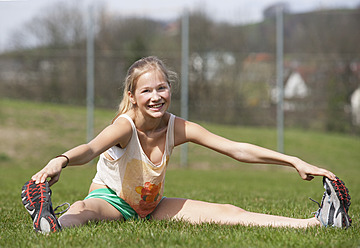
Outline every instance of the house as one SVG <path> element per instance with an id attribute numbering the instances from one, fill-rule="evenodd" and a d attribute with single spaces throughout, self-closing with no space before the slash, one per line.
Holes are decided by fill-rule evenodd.
<path id="1" fill-rule="evenodd" d="M 287 111 L 292 111 L 296 110 L 299 106 L 292 100 L 297 100 L 305 98 L 310 95 L 310 90 L 300 73 L 296 71 L 295 71 L 290 74 L 284 85 L 284 110 Z M 274 88 L 271 93 L 271 97 L 273 102 L 278 102 L 278 92 L 277 88 Z"/>
<path id="2" fill-rule="evenodd" d="M 309 94 L 309 90 L 304 80 L 300 74 L 299 72 L 293 72 L 290 76 L 286 82 L 284 89 L 284 98 L 286 99 L 299 98 L 304 98 L 308 96 Z"/>
<path id="3" fill-rule="evenodd" d="M 216 83 L 216 78 L 217 74 L 222 70 L 220 69 L 226 68 L 232 66 L 236 63 L 236 59 L 231 52 L 208 52 L 202 56 L 196 53 L 192 54 L 190 58 L 190 63 L 193 69 L 193 74 L 189 76 L 194 79 L 192 80 L 196 80 L 194 74 L 204 74 L 206 80 L 213 83 Z"/>
<path id="4" fill-rule="evenodd" d="M 351 106 L 352 120 L 354 125 L 359 126 L 360 126 L 360 87 L 358 88 L 357 88 L 351 96 Z"/>

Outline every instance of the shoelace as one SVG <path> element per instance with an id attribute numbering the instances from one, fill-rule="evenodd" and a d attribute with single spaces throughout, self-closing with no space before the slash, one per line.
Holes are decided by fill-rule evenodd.
<path id="1" fill-rule="evenodd" d="M 310 200 L 316 203 L 317 203 L 317 204 L 320 210 L 320 203 L 315 200 L 313 200 L 313 199 L 309 197 Z M 311 213 L 311 215 L 312 213 L 315 217 L 316 215 L 317 214 L 319 210 L 316 211 Z"/>
<path id="2" fill-rule="evenodd" d="M 54 213 L 55 215 L 59 215 L 64 213 L 69 210 L 70 206 L 71 205 L 67 202 L 64 203 L 58 206 L 54 209 Z M 64 210 L 57 213 L 55 213 L 56 210 L 61 207 L 65 205 L 67 205 L 67 208 Z"/>
<path id="3" fill-rule="evenodd" d="M 317 204 L 320 209 L 320 203 L 317 201 L 309 197 L 310 200 L 316 203 L 317 203 Z"/>

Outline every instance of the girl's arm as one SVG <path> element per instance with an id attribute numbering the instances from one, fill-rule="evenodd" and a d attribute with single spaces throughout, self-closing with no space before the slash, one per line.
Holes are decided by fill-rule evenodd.
<path id="1" fill-rule="evenodd" d="M 316 176 L 326 176 L 332 180 L 336 180 L 335 175 L 329 171 L 307 163 L 296 157 L 285 155 L 281 153 L 251 144 L 245 143 L 235 142 L 214 134 L 197 124 L 177 118 L 175 124 L 175 146 L 187 142 L 192 142 L 209 148 L 242 162 L 250 163 L 273 164 L 283 165 L 293 167 L 297 170 L 302 179 L 307 180 L 312 180 Z"/>
<path id="2" fill-rule="evenodd" d="M 116 122 L 112 124 L 107 127 L 96 137 L 88 143 L 80 145 L 62 154 L 69 158 L 69 162 L 68 165 L 82 165 L 87 163 L 111 147 L 117 144 L 122 145 L 120 146 L 125 148 L 131 137 L 132 131 L 131 124 L 127 120 L 123 118 L 119 118 Z M 58 157 L 49 161 L 47 165 L 41 170 L 31 177 L 34 181 L 43 183 L 49 176 L 52 179 L 48 182 L 50 186 L 58 181 L 59 179 L 62 168 L 67 162 L 67 159 L 64 157 Z"/>

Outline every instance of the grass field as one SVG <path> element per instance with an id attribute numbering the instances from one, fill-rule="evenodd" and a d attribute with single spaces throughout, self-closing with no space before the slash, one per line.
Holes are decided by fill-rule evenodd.
<path id="1" fill-rule="evenodd" d="M 153 221 L 109 222 L 91 223 L 80 228 L 68 229 L 62 232 L 46 236 L 37 234 L 33 232 L 30 218 L 21 203 L 20 192 L 22 185 L 34 173 L 45 165 L 49 159 L 85 141 L 86 131 L 86 113 L 84 108 L 49 104 L 4 100 L 0 101 L 0 211 L 0 247 L 176 247 L 360 247 L 360 228 L 359 224 L 360 196 L 360 138 L 343 135 L 321 133 L 299 130 L 286 130 L 285 135 L 285 153 L 298 156 L 309 162 L 328 168 L 344 180 L 349 188 L 352 199 L 350 214 L 353 220 L 353 226 L 346 231 L 332 228 L 317 228 L 299 229 L 262 227 L 224 226 L 214 224 L 192 225 L 187 223 L 170 221 Z M 318 207 L 308 197 L 321 201 L 323 190 L 320 177 L 310 182 L 303 182 L 295 171 L 277 166 L 255 165 L 245 165 L 196 145 L 189 145 L 189 168 L 179 168 L 179 150 L 175 149 L 166 178 L 165 195 L 169 197 L 180 197 L 222 203 L 230 203 L 252 211 L 299 218 L 309 218 Z M 85 197 L 91 180 L 95 172 L 95 163 L 79 167 L 66 168 L 63 172 L 59 182 L 52 187 L 54 206 L 66 201 L 71 203 Z M 235 140 L 250 142 L 272 149 L 276 148 L 276 132 L 272 129 L 214 125 L 202 123 L 205 127 L 218 134 Z M 115 111 L 97 110 L 95 128 L 97 133 L 110 122 Z"/>

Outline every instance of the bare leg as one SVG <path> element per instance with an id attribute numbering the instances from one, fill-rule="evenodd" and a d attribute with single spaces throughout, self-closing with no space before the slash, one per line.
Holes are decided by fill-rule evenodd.
<path id="1" fill-rule="evenodd" d="M 78 201 L 74 203 L 66 213 L 59 218 L 59 223 L 60 221 L 62 227 L 66 227 L 77 226 L 85 224 L 91 220 L 121 220 L 124 218 L 119 211 L 110 204 L 103 199 L 95 198 L 92 198 L 81 201 Z"/>
<path id="2" fill-rule="evenodd" d="M 185 199 L 173 198 L 164 198 L 155 210 L 152 215 L 153 218 L 158 220 L 165 219 L 169 219 L 189 221 L 191 223 L 198 223 L 211 222 L 230 225 L 237 224 L 248 225 L 263 226 L 286 227 L 307 228 L 305 227 L 315 226 L 320 224 L 315 218 L 305 219 L 298 219 L 264 214 L 249 212 L 235 206 L 227 204 L 219 204 Z"/>

